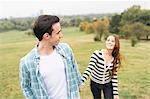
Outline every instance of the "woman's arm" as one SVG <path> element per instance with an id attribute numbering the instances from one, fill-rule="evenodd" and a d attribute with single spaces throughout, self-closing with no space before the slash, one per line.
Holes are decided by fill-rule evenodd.
<path id="1" fill-rule="evenodd" d="M 116 70 L 113 75 L 112 77 L 112 81 L 113 91 L 113 96 L 117 97 L 119 95 L 118 90 L 118 83 L 117 74 L 117 70 Z"/>

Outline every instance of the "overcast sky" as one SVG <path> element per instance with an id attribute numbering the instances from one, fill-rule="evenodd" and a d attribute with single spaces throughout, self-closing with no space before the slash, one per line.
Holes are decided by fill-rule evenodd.
<path id="1" fill-rule="evenodd" d="M 44 14 L 48 14 L 63 15 L 70 15 L 85 14 L 89 14 L 110 13 L 118 13 L 122 12 L 133 5 L 140 5 L 142 9 L 150 9 L 150 0 L 0 0 L 0 18 L 11 17 L 22 17 L 31 16 L 35 16 L 39 15 L 40 11 L 43 11 Z"/>

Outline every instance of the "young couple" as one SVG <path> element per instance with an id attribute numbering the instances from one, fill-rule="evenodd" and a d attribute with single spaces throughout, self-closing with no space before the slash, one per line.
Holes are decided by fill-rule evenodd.
<path id="1" fill-rule="evenodd" d="M 106 49 L 98 50 L 94 51 L 92 55 L 90 60 L 89 65 L 82 76 L 81 76 L 75 59 L 72 51 L 69 45 L 65 43 L 59 43 L 61 38 L 63 37 L 61 30 L 60 21 L 58 17 L 57 16 L 47 15 L 42 15 L 38 17 L 38 18 L 35 22 L 33 27 L 33 31 L 35 35 L 39 41 L 37 45 L 25 56 L 20 60 L 20 73 L 21 85 L 24 96 L 27 99 L 80 99 L 79 90 L 81 86 L 82 88 L 84 83 L 88 78 L 90 75 L 91 79 L 91 89 L 94 99 L 100 99 L 101 97 L 101 91 L 103 91 L 105 99 L 119 99 L 118 92 L 117 69 L 118 69 L 121 62 L 120 61 L 120 55 L 119 51 L 120 47 L 119 43 L 119 39 L 117 35 L 112 35 L 107 38 L 106 43 Z"/>

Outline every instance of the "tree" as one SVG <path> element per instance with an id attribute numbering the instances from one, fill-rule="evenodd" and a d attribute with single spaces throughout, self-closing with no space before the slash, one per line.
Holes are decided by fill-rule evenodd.
<path id="1" fill-rule="evenodd" d="M 141 7 L 137 5 L 133 5 L 133 6 L 129 8 L 122 13 L 121 14 L 121 23 L 120 21 L 121 26 L 126 25 L 124 24 L 131 22 L 129 23 L 134 23 L 135 21 L 134 20 L 138 18 L 140 16 L 141 12 Z"/>
<path id="2" fill-rule="evenodd" d="M 148 39 L 149 41 L 150 31 L 150 26 L 144 26 L 145 37 L 147 41 Z"/>
<path id="3" fill-rule="evenodd" d="M 109 32 L 117 34 L 119 33 L 120 22 L 121 20 L 121 15 L 115 15 L 113 16 L 112 16 L 109 27 Z"/>
<path id="4" fill-rule="evenodd" d="M 94 25 L 94 29 L 96 33 L 96 35 L 94 39 L 96 41 L 101 41 L 102 39 L 103 34 L 106 34 L 103 36 L 105 36 L 110 32 L 108 31 L 109 25 L 109 19 L 106 17 L 103 18 L 103 19 L 95 21 L 93 24 Z"/>
<path id="5" fill-rule="evenodd" d="M 123 32 L 124 33 L 126 38 L 129 39 L 130 37 L 131 41 L 131 45 L 133 46 L 137 43 L 137 39 L 138 41 L 142 39 L 143 39 L 144 36 L 147 40 L 148 38 L 148 37 L 150 34 L 150 27 L 147 26 L 142 23 L 138 22 L 137 22 L 130 24 L 126 24 L 121 28 L 121 32 Z M 135 44 L 132 44 L 133 43 Z"/>
<path id="6" fill-rule="evenodd" d="M 80 31 L 85 31 L 86 29 L 86 25 L 87 27 L 88 22 L 84 21 L 85 22 L 81 22 L 79 26 L 80 27 Z"/>
<path id="7" fill-rule="evenodd" d="M 15 28 L 15 25 L 7 19 L 3 19 L 5 20 L 0 21 L 0 30 L 2 31 L 7 30 L 11 30 Z"/>
<path id="8" fill-rule="evenodd" d="M 90 33 L 94 33 L 93 23 L 92 25 L 92 23 L 88 23 L 87 25 L 86 23 L 85 32 L 89 34 Z"/>
<path id="9" fill-rule="evenodd" d="M 146 25 L 150 25 L 150 10 L 142 9 L 144 10 L 141 10 L 139 16 L 133 21 L 137 22 L 140 22 Z"/>

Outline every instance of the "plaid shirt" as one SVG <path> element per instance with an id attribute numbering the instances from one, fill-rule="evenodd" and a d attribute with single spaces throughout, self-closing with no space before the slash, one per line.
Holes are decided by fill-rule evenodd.
<path id="1" fill-rule="evenodd" d="M 37 45 L 35 48 L 24 57 L 20 60 L 20 73 L 21 85 L 23 92 L 24 95 L 26 99 L 50 99 L 47 92 L 44 82 L 43 78 L 40 73 L 39 68 L 40 56 L 37 49 Z M 63 43 L 60 43 L 56 46 L 55 47 L 57 52 L 62 56 L 65 67 L 66 76 L 67 82 L 67 90 L 68 98 L 66 99 L 80 99 L 79 92 L 79 87 L 77 86 L 80 86 L 82 82 L 81 77 L 81 75 L 78 69 L 77 64 L 72 52 L 71 48 L 67 44 Z M 59 79 L 58 77 L 57 79 Z"/>

